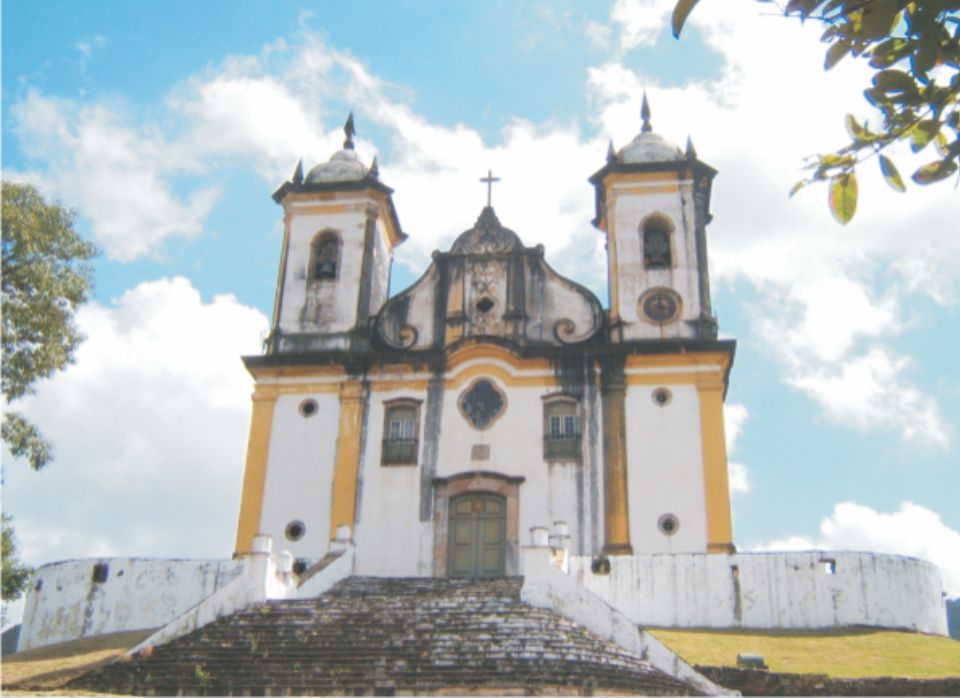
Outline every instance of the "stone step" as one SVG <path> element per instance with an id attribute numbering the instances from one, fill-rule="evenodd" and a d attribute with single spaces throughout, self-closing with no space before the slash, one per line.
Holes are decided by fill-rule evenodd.
<path id="1" fill-rule="evenodd" d="M 270 602 L 241 611 L 132 659 L 108 665 L 71 683 L 69 687 L 139 694 L 158 693 L 222 694 L 279 693 L 355 694 L 396 691 L 400 693 L 435 692 L 619 692 L 657 694 L 691 694 L 692 688 L 650 667 L 646 662 L 616 645 L 597 638 L 573 622 L 548 611 L 521 603 L 522 578 L 502 578 L 493 580 L 350 577 L 317 599 Z"/>

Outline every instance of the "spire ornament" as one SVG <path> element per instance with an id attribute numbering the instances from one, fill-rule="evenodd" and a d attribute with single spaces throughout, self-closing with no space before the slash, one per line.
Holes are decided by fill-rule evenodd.
<path id="1" fill-rule="evenodd" d="M 686 146 L 685 154 L 686 158 L 691 160 L 696 158 L 697 154 L 692 141 L 692 138 L 688 135 Z"/>
<path id="2" fill-rule="evenodd" d="M 616 159 L 616 152 L 614 148 L 614 145 L 611 138 L 608 144 L 608 149 L 606 157 L 608 163 L 613 163 Z"/>
<path id="3" fill-rule="evenodd" d="M 642 127 L 641 131 L 645 133 L 653 130 L 650 122 L 651 112 L 646 92 L 644 90 L 641 109 Z"/>
<path id="4" fill-rule="evenodd" d="M 304 179 L 303 170 L 303 166 L 302 159 L 300 159 L 293 175 L 292 180 L 293 184 L 298 186 L 302 184 Z"/>
<path id="5" fill-rule="evenodd" d="M 345 139 L 343 145 L 343 149 L 353 150 L 355 147 L 352 139 L 356 132 L 354 124 L 354 119 L 352 111 L 351 111 L 343 128 L 345 135 Z"/>
<path id="6" fill-rule="evenodd" d="M 377 158 L 376 154 L 373 158 L 370 168 L 367 174 L 368 177 L 375 179 L 379 178 L 379 170 Z"/>

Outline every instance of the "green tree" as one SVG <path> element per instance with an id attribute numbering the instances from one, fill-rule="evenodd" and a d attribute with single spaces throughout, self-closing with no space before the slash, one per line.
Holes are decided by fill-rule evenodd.
<path id="1" fill-rule="evenodd" d="M 5 514 L 2 517 L 2 601 L 6 602 L 16 600 L 26 586 L 32 573 L 31 569 L 21 564 L 17 558 L 17 546 L 14 531 L 10 524 L 11 518 Z"/>
<path id="2" fill-rule="evenodd" d="M 34 391 L 36 381 L 49 376 L 62 369 L 70 362 L 82 337 L 74 321 L 75 310 L 88 298 L 92 283 L 92 268 L 88 262 L 97 254 L 96 247 L 81 238 L 74 229 L 74 213 L 56 204 L 47 204 L 33 186 L 4 182 L 2 192 L 2 390 L 5 406 L 2 428 L 2 439 L 14 456 L 26 458 L 32 468 L 39 470 L 52 460 L 54 450 L 37 428 L 17 412 L 9 410 L 10 404 Z"/>
<path id="3" fill-rule="evenodd" d="M 856 166 L 875 156 L 886 182 L 899 193 L 907 188 L 886 147 L 904 140 L 918 153 L 929 148 L 931 159 L 912 173 L 911 179 L 920 186 L 942 181 L 957 173 L 960 154 L 960 0 L 789 0 L 782 9 L 783 15 L 800 17 L 801 21 L 817 21 L 825 26 L 821 39 L 827 46 L 824 67 L 829 70 L 847 56 L 867 61 L 873 72 L 870 86 L 864 90 L 865 99 L 879 112 L 880 124 L 862 123 L 849 113 L 845 118 L 851 142 L 835 151 L 810 157 L 810 175 L 793 186 L 791 194 L 813 182 L 828 181 L 830 210 L 844 225 L 854 217 L 858 196 Z M 674 35 L 678 38 L 686 19 L 699 0 L 677 0 L 671 23 Z"/>

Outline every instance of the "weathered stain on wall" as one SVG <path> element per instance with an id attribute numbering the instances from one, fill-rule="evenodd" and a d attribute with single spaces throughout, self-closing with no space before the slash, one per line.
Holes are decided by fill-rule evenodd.
<path id="1" fill-rule="evenodd" d="M 33 588 L 27 594 L 22 632 L 17 647 L 22 650 L 108 633 L 160 627 L 232 580 L 241 572 L 241 562 L 233 560 L 173 560 L 122 558 L 103 558 L 65 561 L 46 565 L 36 571 Z"/>
<path id="2" fill-rule="evenodd" d="M 570 557 L 570 575 L 640 625 L 660 627 L 748 628 L 778 628 L 805 629 L 862 625 L 905 629 L 939 635 L 947 635 L 946 613 L 939 570 L 935 565 L 921 560 L 893 555 L 837 551 L 720 554 L 658 554 L 612 557 L 609 575 L 592 574 L 589 556 Z"/>

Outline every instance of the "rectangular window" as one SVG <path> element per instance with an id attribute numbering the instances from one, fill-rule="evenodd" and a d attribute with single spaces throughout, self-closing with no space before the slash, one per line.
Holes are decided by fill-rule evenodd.
<path id="1" fill-rule="evenodd" d="M 577 413 L 579 404 L 573 399 L 561 398 L 547 402 L 544 406 L 544 459 L 550 461 L 566 461 L 581 462 L 581 438 Z"/>
<path id="2" fill-rule="evenodd" d="M 384 436 L 382 444 L 382 461 L 383 465 L 392 464 L 416 464 L 418 459 L 419 404 L 411 401 L 405 401 L 399 404 L 387 405 L 385 411 L 385 423 Z"/>

